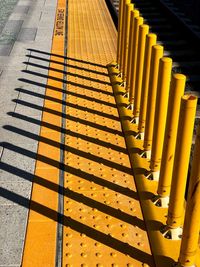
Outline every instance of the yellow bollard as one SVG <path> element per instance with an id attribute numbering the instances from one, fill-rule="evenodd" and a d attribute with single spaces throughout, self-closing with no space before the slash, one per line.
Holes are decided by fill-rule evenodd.
<path id="1" fill-rule="evenodd" d="M 199 235 L 200 227 L 200 198 L 200 156 L 200 123 L 199 125 L 195 145 L 194 155 L 193 160 L 191 173 L 189 186 L 190 190 L 188 193 L 187 203 L 183 231 L 181 247 L 180 252 L 179 261 L 180 265 L 184 267 L 189 266 L 196 266 L 195 264 L 198 246 Z"/>
<path id="2" fill-rule="evenodd" d="M 134 123 L 138 124 L 139 120 L 140 107 L 141 93 L 142 81 L 143 73 L 144 61 L 145 47 L 146 41 L 146 37 L 149 31 L 149 26 L 145 24 L 139 26 L 138 46 L 137 60 L 136 67 L 136 75 L 135 90 L 134 105 L 134 109 L 133 113 L 134 117 Z"/>
<path id="3" fill-rule="evenodd" d="M 193 156 L 193 160 L 192 164 L 190 180 L 194 182 L 196 182 L 195 178 L 196 180 L 199 176 L 200 178 L 200 165 L 198 160 L 200 157 L 200 120 L 198 126 L 197 131 L 195 145 Z M 191 181 L 190 184 L 188 191 L 188 197 L 190 196 L 192 191 L 191 187 L 193 187 L 193 185 Z"/>
<path id="4" fill-rule="evenodd" d="M 169 104 L 167 118 L 165 134 L 161 164 L 160 174 L 157 193 L 158 193 L 158 197 L 156 201 L 156 205 L 163 207 L 168 207 L 170 190 L 174 159 L 175 148 L 177 132 L 181 98 L 184 93 L 186 78 L 183 74 L 173 74 L 171 84 L 169 100 Z"/>
<path id="5" fill-rule="evenodd" d="M 132 11 L 131 12 L 131 17 L 130 28 L 129 39 L 128 54 L 128 58 L 126 68 L 126 94 L 128 95 L 130 88 L 130 80 L 131 76 L 132 60 L 131 62 L 132 57 L 134 44 L 135 40 L 134 31 L 134 26 L 136 17 L 139 17 L 139 11 L 135 9 Z"/>
<path id="6" fill-rule="evenodd" d="M 181 227 L 183 218 L 184 200 L 184 196 L 185 192 L 188 169 L 190 155 L 190 151 L 192 140 L 193 131 L 197 102 L 197 97 L 190 95 L 184 95 L 181 100 L 180 115 L 178 124 L 178 128 L 176 145 L 174 162 L 171 187 L 170 196 L 169 206 L 167 220 L 167 227 L 163 233 L 165 237 L 170 238 L 175 240 L 180 238 L 182 231 Z"/>
<path id="7" fill-rule="evenodd" d="M 120 63 L 120 59 L 121 43 L 122 23 L 123 10 L 124 0 L 120 0 L 119 5 L 119 13 L 118 28 L 118 32 L 117 47 L 117 62 L 118 64 Z"/>
<path id="8" fill-rule="evenodd" d="M 121 73 L 123 73 L 123 69 L 124 55 L 123 53 L 125 45 L 125 39 L 126 23 L 126 5 L 130 4 L 131 0 L 124 0 L 123 10 L 122 23 L 122 27 L 121 40 L 121 44 L 120 57 L 119 68 Z"/>
<path id="9" fill-rule="evenodd" d="M 127 5 L 126 6 L 126 17 L 125 34 L 125 39 L 124 52 L 123 50 L 124 55 L 123 60 L 124 60 L 123 65 L 124 66 L 123 69 L 123 80 L 126 81 L 126 71 L 127 67 L 128 51 L 129 40 L 130 30 L 130 22 L 131 12 L 134 8 L 134 5 L 133 4 L 129 4 Z"/>
<path id="10" fill-rule="evenodd" d="M 157 37 L 155 34 L 151 33 L 147 35 L 146 40 L 145 54 L 144 61 L 144 66 L 142 82 L 142 88 L 140 106 L 140 111 L 138 128 L 139 134 L 138 132 L 138 137 L 143 140 L 144 140 L 144 133 L 146 118 L 147 102 L 148 92 L 149 82 L 150 68 L 151 58 L 152 48 L 156 43 Z"/>
<path id="11" fill-rule="evenodd" d="M 158 76 L 159 64 L 160 60 L 163 56 L 163 46 L 157 45 L 156 45 L 152 47 L 152 52 L 150 70 L 149 88 L 148 95 L 147 109 L 146 118 L 146 123 L 144 139 L 144 143 L 143 148 L 144 146 L 144 151 L 141 156 L 150 159 L 151 155 L 151 150 L 153 134 L 154 120 L 155 111 L 156 99 L 157 88 Z"/>
<path id="12" fill-rule="evenodd" d="M 129 97 L 130 107 L 133 111 L 133 106 L 135 90 L 135 86 L 136 70 L 137 55 L 138 51 L 138 40 L 139 26 L 143 24 L 143 18 L 141 17 L 137 17 L 135 18 L 134 29 L 134 34 L 135 42 L 133 44 L 132 58 L 131 61 L 132 66 L 130 76 L 131 74 L 130 81 L 130 86 Z"/>
<path id="13" fill-rule="evenodd" d="M 169 91 L 171 78 L 172 64 L 172 59 L 167 57 L 163 57 L 160 61 L 159 66 L 158 80 L 156 100 L 156 104 L 154 121 L 153 136 L 152 148 L 150 166 L 151 172 L 150 176 L 153 180 L 157 180 L 158 182 L 159 176 L 160 168 L 162 153 L 164 138 L 166 121 L 168 105 Z"/>

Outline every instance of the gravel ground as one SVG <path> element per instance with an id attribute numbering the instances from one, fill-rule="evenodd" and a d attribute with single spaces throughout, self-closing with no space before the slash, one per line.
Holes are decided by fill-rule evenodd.
<path id="1" fill-rule="evenodd" d="M 2 31 L 8 18 L 12 12 L 13 8 L 14 8 L 18 1 L 19 0 L 0 0 L 0 35 Z"/>

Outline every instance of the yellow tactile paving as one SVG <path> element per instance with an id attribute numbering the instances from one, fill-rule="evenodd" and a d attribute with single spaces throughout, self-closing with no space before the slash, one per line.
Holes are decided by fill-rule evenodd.
<path id="1" fill-rule="evenodd" d="M 35 175 L 33 183 L 32 193 L 29 216 L 25 243 L 22 266 L 27 267 L 50 267 L 55 266 L 56 257 L 57 231 L 58 192 L 60 160 L 60 149 L 61 133 L 60 129 L 62 120 L 61 111 L 62 113 L 62 95 L 63 83 L 62 81 L 64 75 L 62 72 L 64 69 L 64 65 L 60 64 L 50 63 L 50 68 L 59 70 L 60 72 L 53 70 L 49 70 L 48 77 L 54 77 L 62 80 L 60 81 L 49 78 L 48 81 L 47 86 L 42 119 L 42 124 L 40 132 L 40 141 L 38 147 L 38 152 L 35 170 Z M 65 35 L 64 31 L 65 27 L 66 5 L 66 0 L 58 0 L 53 41 L 52 46 L 52 53 L 54 54 L 64 56 L 64 41 Z M 51 56 L 50 60 L 56 60 L 61 63 L 64 63 L 64 57 Z M 52 86 L 58 90 L 51 90 Z M 47 97 L 52 97 L 52 100 L 51 100 Z"/>
<path id="2" fill-rule="evenodd" d="M 65 140 L 64 219 L 63 246 L 63 266 L 74 267 L 85 266 L 92 267 L 97 266 L 112 267 L 135 266 L 154 266 L 140 206 L 123 135 L 117 109 L 107 73 L 106 64 L 113 61 L 116 56 L 116 31 L 104 0 L 68 0 L 68 11 L 67 86 L 66 111 L 66 135 Z"/>

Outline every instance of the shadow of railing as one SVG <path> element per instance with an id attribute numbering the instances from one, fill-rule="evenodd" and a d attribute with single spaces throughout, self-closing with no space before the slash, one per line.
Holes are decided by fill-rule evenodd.
<path id="1" fill-rule="evenodd" d="M 38 82 L 38 77 L 54 80 L 69 85 L 73 85 L 80 88 L 113 97 L 112 92 L 103 90 L 102 86 L 108 86 L 108 84 L 95 79 L 91 82 L 100 83 L 100 88 L 82 85 L 81 83 L 69 81 L 40 73 L 41 65 L 29 62 L 32 58 L 50 63 L 52 61 L 38 56 L 30 55 L 26 65 L 39 69 L 37 71 L 23 70 L 24 77 L 18 79 L 25 85 L 21 88 L 14 89 L 21 94 L 34 98 L 33 102 L 17 98 L 12 101 L 19 106 L 26 107 L 33 110 L 37 110 L 55 115 L 59 118 L 69 121 L 77 122 L 84 126 L 88 126 L 96 130 L 101 130 L 104 134 L 123 136 L 122 132 L 109 125 L 102 125 L 98 122 L 93 122 L 88 119 L 84 119 L 36 104 L 34 100 L 39 99 L 48 100 L 71 108 L 104 118 L 119 123 L 119 119 L 116 115 L 103 112 L 103 111 L 79 104 L 78 105 L 68 101 L 60 100 L 51 96 L 45 95 L 45 90 L 39 93 L 31 89 L 23 88 L 26 84 L 44 89 L 48 89 L 57 92 L 65 93 L 78 98 L 97 103 L 106 107 L 116 109 L 115 103 L 111 103 L 96 97 L 81 94 L 81 92 L 68 91 L 44 83 Z M 139 261 L 144 262 L 153 267 L 152 259 L 151 255 L 131 245 L 80 222 L 71 217 L 60 214 L 57 210 L 53 210 L 43 205 L 8 190 L 4 188 L 0 187 L 0 195 L 4 198 L 24 207 L 35 211 L 57 222 L 87 236 Z M 145 225 L 143 220 L 122 210 L 93 199 L 81 193 L 54 183 L 37 175 L 34 175 L 18 167 L 12 166 L 12 162 L 4 162 L 0 161 L 0 169 L 6 172 L 19 177 L 23 180 L 36 183 L 53 191 L 58 192 L 71 199 L 88 207 L 96 209 L 105 214 L 127 223 L 135 226 L 142 230 L 145 230 Z M 129 198 L 139 202 L 136 190 L 131 189 L 127 186 L 123 186 L 104 178 L 72 166 L 67 165 L 54 159 L 38 153 L 33 152 L 18 145 L 15 145 L 9 142 L 2 142 L 0 145 L 5 149 L 19 155 L 40 161 L 56 168 L 62 171 L 76 176 L 84 180 L 109 189 L 113 192 Z M 78 156 L 88 160 L 119 171 L 125 174 L 132 174 L 131 168 L 110 160 L 103 156 L 76 148 L 68 144 L 64 144 L 34 133 L 27 129 L 22 129 L 14 125 L 3 125 L 4 130 L 34 141 L 41 142 Z M 118 152 L 123 154 L 127 154 L 126 148 L 111 142 L 106 141 L 102 138 L 97 138 L 78 132 L 60 127 L 52 123 L 41 121 L 37 118 L 16 112 L 8 112 L 8 116 L 18 120 L 40 126 L 43 126 L 51 130 L 56 131 L 70 137 L 75 137 L 95 145 L 109 149 L 114 152 Z M 102 65 L 71 58 L 66 58 L 67 60 L 89 64 L 106 69 L 106 67 Z M 62 56 L 36 50 L 30 50 L 31 52 L 58 57 Z M 83 69 L 99 75 L 106 75 L 106 73 L 87 69 L 83 67 Z M 75 75 L 72 73 L 62 71 L 66 76 Z M 43 69 L 57 71 L 53 68 L 45 67 Z M 25 78 L 30 75 L 36 79 Z M 80 68 L 74 65 L 73 68 Z M 72 67 L 71 62 L 68 67 Z M 80 79 L 85 78 L 79 76 Z M 60 62 L 53 62 L 59 64 Z"/>

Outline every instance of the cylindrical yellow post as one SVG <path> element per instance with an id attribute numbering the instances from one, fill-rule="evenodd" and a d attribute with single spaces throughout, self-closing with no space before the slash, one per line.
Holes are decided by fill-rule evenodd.
<path id="1" fill-rule="evenodd" d="M 144 139 L 144 146 L 143 144 L 144 150 L 144 155 L 148 158 L 150 159 L 151 155 L 151 150 L 153 134 L 154 119 L 155 111 L 156 100 L 157 88 L 158 76 L 159 64 L 160 60 L 163 56 L 163 46 L 157 45 L 156 45 L 152 47 L 152 53 L 150 69 L 149 89 L 148 96 L 147 108 L 146 119 L 146 123 Z"/>
<path id="2" fill-rule="evenodd" d="M 193 156 L 193 160 L 192 164 L 190 180 L 191 180 L 190 185 L 188 191 L 188 196 L 189 198 L 192 193 L 193 182 L 194 184 L 196 181 L 196 179 L 200 177 L 200 164 L 198 159 L 200 159 L 200 120 L 198 126 L 197 131 L 195 145 Z"/>
<path id="3" fill-rule="evenodd" d="M 132 11 L 131 12 L 131 17 L 129 39 L 128 53 L 128 57 L 126 69 L 126 92 L 128 93 L 130 89 L 130 82 L 132 66 L 132 61 L 133 47 L 135 47 L 134 42 L 135 44 L 134 30 L 135 18 L 138 17 L 139 17 L 139 11 L 135 9 Z"/>
<path id="4" fill-rule="evenodd" d="M 188 169 L 192 139 L 194 123 L 195 116 L 197 103 L 197 97 L 190 95 L 186 95 L 181 98 L 180 116 L 178 126 L 177 138 L 176 145 L 174 162 L 171 187 L 168 213 L 167 222 L 167 226 L 171 229 L 176 229 L 178 230 L 181 226 L 183 213 L 184 203 L 184 197 L 187 177 Z"/>
<path id="5" fill-rule="evenodd" d="M 120 59 L 119 68 L 122 74 L 123 70 L 124 54 L 123 55 L 125 44 L 125 40 L 126 24 L 126 7 L 129 3 L 130 5 L 131 0 L 124 0 L 123 10 L 122 23 L 122 27 L 121 40 L 121 44 Z"/>
<path id="6" fill-rule="evenodd" d="M 199 236 L 200 226 L 200 197 L 200 153 L 200 123 L 199 125 L 196 140 L 191 174 L 190 179 L 190 183 L 189 185 L 190 189 L 187 200 L 186 212 L 185 217 L 183 231 L 181 247 L 180 253 L 179 260 L 180 265 L 185 267 L 188 266 L 195 266 L 195 262 L 197 253 Z"/>
<path id="7" fill-rule="evenodd" d="M 139 120 L 138 129 L 140 137 L 143 141 L 144 137 L 144 132 L 146 119 L 147 101 L 149 84 L 150 66 L 151 60 L 152 48 L 156 43 L 157 37 L 155 34 L 151 33 L 147 35 L 146 40 L 145 54 L 144 61 L 144 66 L 142 82 L 141 102 L 140 103 L 140 111 Z"/>
<path id="8" fill-rule="evenodd" d="M 131 71 L 130 83 L 129 100 L 132 110 L 133 108 L 134 96 L 135 90 L 135 86 L 136 68 L 137 57 L 138 49 L 138 40 L 139 26 L 143 24 L 143 18 L 141 17 L 137 17 L 135 18 L 134 29 L 134 36 L 135 40 L 132 53 L 132 57 L 131 62 L 132 66 Z"/>
<path id="9" fill-rule="evenodd" d="M 126 81 L 126 74 L 127 76 L 126 72 L 127 68 L 128 50 L 129 41 L 130 29 L 130 25 L 131 11 L 133 10 L 134 6 L 133 4 L 129 4 L 127 5 L 126 6 L 126 17 L 125 34 L 125 39 L 124 52 L 123 50 L 124 55 L 123 60 L 124 60 L 123 65 L 124 66 L 123 69 L 123 80 Z"/>
<path id="10" fill-rule="evenodd" d="M 175 148 L 179 116 L 181 99 L 184 93 L 186 77 L 181 74 L 173 74 L 172 77 L 170 92 L 169 99 L 169 104 L 167 117 L 165 134 L 161 164 L 160 174 L 157 192 L 160 200 L 160 206 L 164 207 L 168 207 L 170 190 L 174 159 Z"/>
<path id="11" fill-rule="evenodd" d="M 167 57 L 162 57 L 159 65 L 158 82 L 157 89 L 156 104 L 154 122 L 153 137 L 150 167 L 153 180 L 157 180 L 158 182 L 162 153 L 164 139 L 165 129 L 167 113 L 168 105 L 169 91 L 171 78 L 172 64 L 172 59 Z"/>
<path id="12" fill-rule="evenodd" d="M 122 26 L 122 22 L 123 10 L 124 0 L 120 0 L 119 5 L 119 12 L 118 27 L 118 33 L 117 48 L 117 62 L 119 65 L 120 61 L 120 57 L 121 45 L 121 40 Z"/>
<path id="13" fill-rule="evenodd" d="M 138 51 L 136 67 L 136 75 L 135 90 L 134 105 L 134 109 L 133 113 L 134 117 L 134 121 L 137 125 L 139 121 L 140 105 L 141 94 L 142 82 L 143 73 L 144 61 L 145 47 L 146 41 L 146 37 L 149 31 L 149 26 L 145 24 L 139 26 L 138 46 Z"/>

